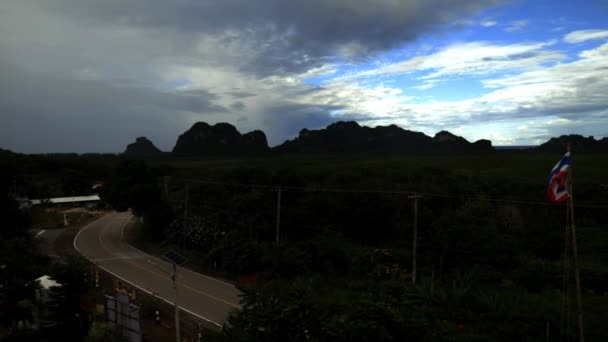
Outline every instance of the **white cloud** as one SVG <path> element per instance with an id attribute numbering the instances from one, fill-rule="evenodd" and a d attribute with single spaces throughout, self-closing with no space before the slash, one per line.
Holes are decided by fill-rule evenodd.
<path id="1" fill-rule="evenodd" d="M 372 125 L 394 122 L 405 127 L 423 131 L 429 135 L 446 128 L 473 140 L 484 138 L 493 140 L 495 144 L 539 144 L 554 135 L 573 133 L 601 136 L 605 134 L 608 117 L 608 71 L 608 43 L 580 53 L 577 60 L 546 66 L 539 62 L 532 68 L 507 69 L 511 75 L 482 81 L 483 86 L 492 91 L 468 99 L 452 101 L 428 101 L 417 98 L 399 101 L 400 94 L 392 94 L 390 109 L 376 113 L 373 106 L 382 104 L 382 98 L 372 106 L 362 107 L 357 104 L 361 96 L 370 96 L 360 88 L 357 93 L 352 92 L 340 100 L 352 101 L 352 106 L 347 107 L 346 111 L 368 115 L 366 123 Z M 450 53 L 431 62 L 429 56 L 423 56 L 423 60 L 416 60 L 415 68 L 425 67 L 430 63 L 440 66 L 445 74 L 475 75 L 480 72 L 468 58 L 458 58 L 459 53 Z M 423 89 L 440 82 L 440 78 L 430 78 L 415 89 Z M 373 71 L 377 73 L 398 70 L 397 66 L 389 65 Z M 344 81 L 330 85 L 336 90 L 350 83 Z M 530 52 L 518 45 L 518 50 L 511 47 L 506 51 Z M 411 67 L 414 63 L 410 60 L 398 65 Z M 535 45 L 531 51 L 536 51 L 541 48 Z M 472 49 L 472 54 L 479 54 L 479 50 Z M 443 49 L 440 53 L 453 50 Z M 464 48 L 457 51 L 468 51 Z"/>
<path id="2" fill-rule="evenodd" d="M 345 75 L 343 79 L 355 79 L 369 77 L 411 73 L 415 71 L 434 71 L 419 78 L 425 80 L 435 79 L 446 76 L 461 75 L 473 75 L 478 76 L 491 74 L 504 71 L 528 70 L 540 67 L 545 63 L 563 60 L 567 56 L 555 51 L 545 50 L 545 48 L 554 45 L 554 41 L 535 43 L 520 43 L 501 45 L 483 41 L 460 43 L 450 45 L 433 54 L 418 56 L 404 61 L 383 65 L 377 68 L 366 70 Z"/>
<path id="3" fill-rule="evenodd" d="M 553 119 L 546 122 L 547 125 L 552 126 L 571 126 L 575 124 L 576 122 L 570 119 L 560 118 L 556 118 L 558 119 Z"/>
<path id="4" fill-rule="evenodd" d="M 583 58 L 590 59 L 604 59 L 608 57 L 608 43 L 606 43 L 596 48 L 588 50 L 585 50 L 579 53 L 579 56 Z"/>
<path id="5" fill-rule="evenodd" d="M 98 115 L 100 120 L 131 121 L 134 128 L 122 132 L 126 137 L 147 128 L 153 140 L 161 139 L 162 149 L 170 149 L 176 135 L 196 121 L 236 123 L 240 130 L 263 129 L 268 135 L 272 144 L 280 143 L 288 133 L 280 128 L 290 123 L 290 129 L 324 125 L 329 120 L 358 118 L 370 125 L 396 123 L 408 128 L 432 134 L 442 129 L 449 129 L 470 139 L 491 138 L 498 144 L 517 143 L 554 132 L 545 127 L 582 130 L 585 123 L 595 125 L 585 129 L 606 129 L 608 114 L 608 44 L 580 52 L 576 60 L 571 61 L 558 51 L 550 50 L 555 42 L 524 42 L 505 44 L 483 41 L 463 42 L 438 47 L 423 45 L 418 52 L 422 55 L 336 78 L 317 87 L 303 83 L 306 78 L 334 75 L 344 64 L 336 66 L 336 60 L 313 54 L 306 51 L 285 55 L 292 31 L 268 30 L 264 37 L 248 28 L 212 30 L 177 30 L 120 23 L 67 21 L 59 12 L 43 13 L 40 6 L 23 7 L 22 13 L 0 12 L 0 50 L 0 62 L 9 61 L 37 72 L 51 71 L 57 76 L 111 83 L 117 88 L 124 82 L 138 82 L 144 90 L 156 90 L 150 95 L 124 98 L 125 117 L 112 114 L 113 107 Z M 413 89 L 428 90 L 450 77 L 486 78 L 482 83 L 487 92 L 465 100 L 442 101 L 425 96 L 414 98 L 409 91 L 389 82 L 399 80 L 390 76 L 415 72 L 420 84 Z M 98 109 L 85 103 L 88 98 L 74 96 L 67 91 L 57 92 L 65 102 L 74 102 L 74 113 L 94 112 Z M 563 39 L 573 43 L 605 37 L 604 30 L 574 31 Z M 254 73 L 251 66 L 269 67 L 284 64 L 284 59 L 297 66 L 291 73 Z M 333 42 L 343 56 L 351 55 L 364 47 L 356 39 Z M 62 111 L 46 112 L 41 108 L 31 118 L 32 123 L 40 122 L 39 117 L 57 119 L 64 115 Z M 388 77 L 382 85 L 370 84 L 368 77 Z M 27 100 L 47 95 L 43 90 L 31 96 L 24 91 L 20 95 Z M 528 25 L 526 20 L 513 23 L 508 27 L 517 30 Z M 473 24 L 489 27 L 499 24 L 487 19 Z M 204 21 L 193 15 L 189 24 L 195 26 Z M 30 22 L 36 22 L 38 29 L 22 30 Z M 95 100 L 100 93 L 92 90 L 85 94 Z M 4 103 L 16 102 L 16 96 L 6 96 Z M 9 82 L 0 83 L 9 89 L 19 89 Z M 207 94 L 205 101 L 197 100 L 197 94 Z M 51 104 L 61 101 L 47 96 Z M 314 39 L 301 40 L 314 45 Z M 179 96 L 179 102 L 166 94 Z M 395 19 L 395 28 L 403 21 Z M 163 101 L 153 101 L 160 94 Z M 16 115 L 8 121 L 18 122 Z"/>
<path id="6" fill-rule="evenodd" d="M 422 85 L 411 87 L 418 90 L 427 90 L 432 88 L 436 86 L 439 82 L 439 80 L 434 79 L 432 80 L 424 80 L 423 84 Z"/>
<path id="7" fill-rule="evenodd" d="M 598 78 L 600 78 L 608 73 L 608 43 L 595 48 L 583 51 L 579 55 L 580 59 L 569 63 L 558 64 L 554 66 L 522 73 L 518 75 L 496 79 L 483 81 L 484 86 L 489 87 L 503 87 L 520 86 L 534 84 L 541 84 L 557 86 L 570 85 L 574 82 L 578 82 L 585 80 L 608 82 Z M 577 88 L 570 88 L 574 90 Z"/>
<path id="8" fill-rule="evenodd" d="M 233 87 L 254 95 L 239 99 L 245 106 L 249 121 L 239 124 L 241 129 L 268 128 L 269 123 L 261 127 L 255 125 L 265 120 L 266 114 L 278 106 L 289 108 L 328 108 L 334 120 L 355 118 L 369 125 L 395 123 L 404 127 L 432 134 L 442 129 L 447 129 L 473 140 L 484 138 L 492 140 L 497 145 L 524 144 L 536 144 L 557 133 L 584 132 L 600 135 L 599 129 L 605 129 L 608 116 L 608 95 L 604 91 L 608 86 L 608 43 L 582 52 L 576 61 L 545 66 L 542 61 L 561 61 L 566 56 L 543 49 L 554 42 L 500 45 L 478 42 L 453 45 L 429 56 L 419 56 L 403 62 L 381 66 L 376 69 L 364 71 L 366 75 L 426 70 L 434 71 L 414 89 L 422 90 L 429 89 L 442 81 L 442 77 L 452 75 L 480 75 L 489 76 L 509 70 L 510 76 L 482 80 L 482 85 L 492 91 L 469 99 L 450 101 L 428 101 L 421 97 L 415 98 L 398 87 L 385 85 L 371 86 L 354 78 L 336 78 L 316 88 L 303 84 L 302 80 L 312 75 L 333 73 L 336 66 L 329 65 L 292 77 L 269 77 L 260 79 L 242 74 L 235 70 L 199 66 L 174 70 L 169 79 L 187 77 L 194 87 L 206 87 L 223 96 L 215 102 L 226 107 L 237 99 L 227 95 Z M 585 122 L 597 122 L 595 127 L 584 127 Z M 271 134 L 270 137 L 274 144 L 281 141 Z M 191 122 L 199 118 L 194 113 Z M 328 113 L 327 120 L 333 120 Z M 504 56 L 520 56 L 510 58 Z"/>
<path id="9" fill-rule="evenodd" d="M 443 50 L 431 56 L 421 65 L 421 69 L 431 69 L 436 71 L 422 78 L 429 79 L 447 75 L 484 75 L 506 70 L 520 70 L 539 66 L 544 63 L 563 59 L 565 56 L 557 52 L 543 50 L 544 47 L 550 46 L 554 42 L 499 45 L 486 42 L 468 42 L 449 46 Z"/>
<path id="10" fill-rule="evenodd" d="M 520 20 L 516 21 L 513 21 L 508 24 L 510 25 L 506 27 L 505 30 L 505 31 L 510 32 L 520 31 L 524 29 L 528 24 L 528 20 Z"/>
<path id="11" fill-rule="evenodd" d="M 604 39 L 608 38 L 608 30 L 580 30 L 571 32 L 564 36 L 563 41 L 570 43 L 578 43 L 583 42 L 588 40 L 599 39 Z"/>

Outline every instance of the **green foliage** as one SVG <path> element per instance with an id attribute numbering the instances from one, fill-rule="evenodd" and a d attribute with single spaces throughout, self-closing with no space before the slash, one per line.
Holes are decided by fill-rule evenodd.
<path id="1" fill-rule="evenodd" d="M 0 217 L 3 221 L 0 230 L 0 237 L 4 239 L 27 236 L 30 222 L 29 215 L 24 211 L 20 210 L 17 202 L 13 198 L 9 197 L 7 192 L 0 193 Z"/>
<path id="2" fill-rule="evenodd" d="M 161 300 L 155 296 L 143 295 L 138 297 L 136 304 L 140 307 L 140 311 L 142 318 L 152 320 L 156 319 L 156 310 L 160 310 L 159 309 L 161 305 Z"/>
<path id="3" fill-rule="evenodd" d="M 178 235 L 170 240 L 197 255 L 202 268 L 235 278 L 251 273 L 258 274 L 256 286 L 245 289 L 243 310 L 235 313 L 224 335 L 225 340 L 290 340 L 297 341 L 352 340 L 507 341 L 542 341 L 546 323 L 550 321 L 552 337 L 558 335 L 560 322 L 559 290 L 562 283 L 562 264 L 564 211 L 562 206 L 503 202 L 499 199 L 538 202 L 545 201 L 545 177 L 556 157 L 502 154 L 483 156 L 442 156 L 349 160 L 334 158 L 305 158 L 273 160 L 173 162 L 171 197 L 180 199 L 177 208 L 183 203 L 185 185 L 178 183 L 181 177 L 188 178 L 189 196 L 188 213 L 204 222 L 203 229 L 183 227 L 183 222 L 176 224 Z M 585 226 L 579 229 L 585 294 L 588 299 L 592 291 L 605 292 L 606 254 L 601 241 L 608 241 L 608 235 Z M 582 156 L 577 160 L 577 200 L 606 202 L 608 192 L 601 194 L 591 185 L 602 181 L 608 165 L 596 157 Z M 407 190 L 434 194 L 419 201 L 418 258 L 418 287 L 411 287 L 412 207 L 405 195 L 375 192 L 379 189 Z M 595 225 L 608 222 L 604 209 L 576 208 L 581 222 Z M 281 243 L 274 243 L 277 198 L 276 187 L 248 187 L 241 183 L 282 186 L 281 224 Z M 602 315 L 596 314 L 588 320 L 594 322 Z M 339 189 L 331 192 L 313 189 Z M 593 323 L 594 329 L 604 329 Z"/>
<path id="4" fill-rule="evenodd" d="M 160 201 L 160 193 L 153 175 L 150 170 L 144 162 L 136 160 L 127 160 L 118 164 L 108 182 L 103 189 L 102 198 L 112 205 L 116 210 L 121 211 L 132 208 L 135 213 L 140 215 L 150 209 L 156 202 Z"/>
<path id="5" fill-rule="evenodd" d="M 142 216 L 144 224 L 143 229 L 144 235 L 147 239 L 156 240 L 161 240 L 164 235 L 164 231 L 172 221 L 174 217 L 173 211 L 169 205 L 162 197 L 160 188 L 157 181 L 157 176 L 153 170 L 149 168 L 145 162 L 138 160 L 126 160 L 119 163 L 101 193 L 102 199 L 108 202 L 118 211 L 124 211 L 131 208 L 134 214 L 138 216 Z"/>
<path id="6" fill-rule="evenodd" d="M 92 283 L 89 279 L 90 267 L 89 263 L 84 257 L 77 255 L 70 256 L 63 262 L 54 264 L 51 271 L 51 277 L 61 285 L 50 289 L 50 295 L 51 301 L 48 305 L 50 315 L 49 319 L 55 323 L 54 334 L 64 340 L 69 341 L 74 341 L 81 340 L 86 335 L 88 328 L 87 312 L 80 307 L 81 297 L 89 292 L 92 288 Z"/>
<path id="7" fill-rule="evenodd" d="M 127 342 L 128 340 L 125 336 L 121 334 L 120 330 L 114 329 L 109 325 L 105 323 L 101 322 L 95 322 L 92 326 L 87 337 L 83 340 L 86 342 Z"/>
<path id="8" fill-rule="evenodd" d="M 49 263 L 48 258 L 40 254 L 37 243 L 27 232 L 29 219 L 26 212 L 19 211 L 16 202 L 4 194 L 0 194 L 0 198 L 3 223 L 0 233 L 0 329 L 5 326 L 8 331 L 15 331 L 16 325 L 20 320 L 31 321 L 32 307 L 36 285 L 33 280 L 41 276 Z"/>
<path id="9" fill-rule="evenodd" d="M 218 226 L 217 223 L 210 219 L 197 216 L 190 216 L 186 218 L 177 218 L 172 222 L 165 233 L 165 236 L 168 241 L 190 248 L 195 249 L 208 250 L 218 244 L 225 234 Z"/>
<path id="10" fill-rule="evenodd" d="M 118 158 L 114 155 L 86 155 L 66 154 L 44 155 L 22 155 L 3 150 L 0 153 L 0 179 L 16 197 L 45 198 L 79 195 L 87 195 L 93 192 L 91 188 L 94 182 L 106 179 L 111 166 Z M 0 193 L 5 193 L 4 189 L 0 189 Z"/>
<path id="11" fill-rule="evenodd" d="M 209 251 L 206 258 L 207 263 L 218 267 L 222 270 L 226 271 L 233 275 L 238 274 L 247 274 L 259 270 L 260 259 L 262 255 L 261 251 L 262 249 L 260 245 L 252 241 L 241 239 L 235 234 L 227 234 L 218 245 Z"/>
<path id="12" fill-rule="evenodd" d="M 524 341 L 542 338 L 544 324 L 549 317 L 557 317 L 557 313 L 552 311 L 546 298 L 521 292 L 511 292 L 494 289 L 480 290 L 473 277 L 466 275 L 457 275 L 450 283 L 424 282 L 415 288 L 400 281 L 335 281 L 328 283 L 326 279 L 314 278 L 300 278 L 290 282 L 272 281 L 260 287 L 244 289 L 243 309 L 231 317 L 225 333 L 226 341 L 279 341 L 288 339 L 294 341 L 392 341 L 413 340 L 436 341 Z"/>
<path id="13" fill-rule="evenodd" d="M 174 218 L 174 213 L 170 206 L 162 201 L 154 204 L 149 210 L 144 212 L 143 217 L 143 230 L 144 238 L 151 240 L 164 240 L 164 230 L 170 225 Z"/>
<path id="14" fill-rule="evenodd" d="M 235 312 L 221 339 L 239 341 L 267 340 L 272 341 L 364 341 L 542 341 L 546 322 L 551 322 L 551 336 L 559 336 L 564 216 L 564 206 L 544 204 L 546 175 L 559 156 L 518 153 L 497 153 L 489 155 L 382 157 L 357 159 L 313 157 L 237 160 L 165 160 L 104 162 L 97 173 L 109 175 L 103 197 L 120 211 L 130 207 L 143 218 L 143 238 L 169 242 L 181 249 L 203 269 L 234 278 L 257 273 L 257 285 L 244 289 L 243 310 Z M 589 340 L 601 340 L 607 334 L 604 319 L 608 313 L 605 299 L 608 256 L 607 210 L 585 206 L 576 208 L 583 291 Z M 576 156 L 576 203 L 608 203 L 608 191 L 597 186 L 605 183 L 608 161 L 604 156 L 584 155 Z M 9 162 L 5 170 L 13 170 L 5 189 L 16 179 L 18 187 L 55 194 L 59 188 L 77 187 L 86 165 L 83 159 L 65 157 L 51 167 L 46 159 L 37 170 L 43 174 L 58 169 L 73 169 L 68 184 L 57 186 L 47 178 L 37 183 L 16 177 L 23 162 L 38 163 L 32 159 Z M 410 286 L 413 209 L 405 194 L 392 194 L 376 190 L 414 191 L 429 194 L 419 201 L 418 230 L 418 287 Z M 28 297 L 18 286 L 38 272 L 37 267 L 16 263 L 10 268 L 23 267 L 21 279 L 11 279 L 14 299 L 2 300 L 3 309 L 17 311 Z M 15 223 L 1 233 L 22 244 L 20 248 L 33 248 L 24 233 L 29 219 L 7 206 L 2 207 Z M 282 187 L 281 243 L 274 242 L 278 185 Z M 188 188 L 187 219 L 183 218 Z M 570 309 L 575 300 L 570 290 Z"/>

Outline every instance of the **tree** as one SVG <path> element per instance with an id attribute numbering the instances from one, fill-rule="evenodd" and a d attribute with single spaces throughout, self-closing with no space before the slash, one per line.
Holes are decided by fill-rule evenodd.
<path id="1" fill-rule="evenodd" d="M 56 329 L 55 333 L 67 341 L 72 341 L 79 340 L 86 334 L 88 327 L 87 312 L 81 308 L 81 297 L 87 293 L 91 288 L 91 284 L 88 280 L 89 266 L 89 261 L 78 255 L 74 255 L 66 258 L 65 262 L 54 264 L 50 276 L 62 286 L 50 288 L 50 295 L 51 299 L 50 308 L 50 319 L 56 323 Z"/>
<path id="2" fill-rule="evenodd" d="M 129 340 L 122 334 L 120 330 L 112 328 L 111 326 L 106 323 L 100 322 L 95 322 L 92 326 L 87 337 L 85 338 L 84 342 L 125 342 Z"/>
<path id="3" fill-rule="evenodd" d="M 127 160 L 122 162 L 117 166 L 101 194 L 102 198 L 113 206 L 116 211 L 124 211 L 131 207 L 135 215 L 143 217 L 144 226 L 143 227 L 145 237 L 154 240 L 159 240 L 163 238 L 164 231 L 173 220 L 173 213 L 171 207 L 166 203 L 161 194 L 161 190 L 156 181 L 156 177 L 150 168 L 143 161 Z"/>
<path id="4" fill-rule="evenodd" d="M 101 194 L 102 198 L 113 206 L 117 211 L 123 211 L 129 208 L 133 208 L 135 215 L 141 215 L 152 209 L 156 204 L 162 200 L 160 190 L 152 172 L 143 161 L 133 160 L 128 160 L 120 162 L 110 177 Z"/>
<path id="5" fill-rule="evenodd" d="M 12 333 L 16 332 L 17 322 L 31 320 L 31 306 L 34 299 L 36 284 L 33 280 L 41 276 L 46 266 L 49 262 L 48 258 L 41 254 L 37 244 L 28 232 L 29 221 L 27 212 L 19 210 L 17 202 L 5 193 L 0 193 L 0 209 L 2 216 L 3 224 L 0 230 L 0 332 L 3 326 Z"/>

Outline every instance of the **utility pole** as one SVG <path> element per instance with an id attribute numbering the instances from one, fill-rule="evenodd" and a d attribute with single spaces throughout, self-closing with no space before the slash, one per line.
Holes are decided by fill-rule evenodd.
<path id="1" fill-rule="evenodd" d="M 189 186 L 190 185 L 186 184 L 186 193 L 185 197 L 184 212 L 184 222 L 187 218 L 188 205 L 189 193 Z"/>
<path id="2" fill-rule="evenodd" d="M 176 282 L 177 274 L 177 266 L 175 262 L 172 263 L 173 267 L 173 272 L 172 277 L 174 293 L 175 318 L 175 326 L 176 338 L 176 342 L 181 342 L 180 330 L 179 313 L 178 299 L 177 280 Z"/>
<path id="3" fill-rule="evenodd" d="M 172 264 L 173 272 L 171 277 L 173 285 L 174 293 L 175 319 L 176 342 L 181 342 L 180 330 L 179 313 L 177 281 L 177 266 L 183 264 L 187 259 L 172 250 L 170 250 L 163 255 L 163 259 L 168 261 Z"/>
<path id="4" fill-rule="evenodd" d="M 280 187 L 279 187 L 277 191 L 277 211 L 276 224 L 275 239 L 277 244 L 279 243 L 280 239 L 280 220 L 281 200 L 281 193 L 282 191 Z"/>
<path id="5" fill-rule="evenodd" d="M 412 256 L 412 284 L 414 285 L 416 284 L 417 270 L 417 236 L 418 214 L 418 200 L 424 196 L 417 194 L 408 195 L 408 199 L 414 199 L 414 208 L 413 229 L 413 233 Z"/>

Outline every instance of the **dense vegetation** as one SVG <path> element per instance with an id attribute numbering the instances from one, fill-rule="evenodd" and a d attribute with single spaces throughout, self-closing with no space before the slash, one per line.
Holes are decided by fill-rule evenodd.
<path id="1" fill-rule="evenodd" d="M 87 262 L 77 256 L 61 262 L 53 262 L 39 251 L 38 243 L 28 231 L 29 221 L 27 212 L 19 210 L 17 201 L 9 197 L 4 183 L 0 197 L 0 216 L 3 220 L 0 232 L 0 341 L 82 341 L 88 330 L 87 312 L 81 308 L 80 301 L 82 295 L 88 293 L 91 289 L 86 277 L 88 270 Z M 37 300 L 35 295 L 40 285 L 34 280 L 44 275 L 48 275 L 64 286 L 51 288 L 50 302 L 44 303 Z M 38 330 L 31 329 L 34 324 L 44 324 Z"/>
<path id="2" fill-rule="evenodd" d="M 178 248 L 187 255 L 193 267 L 238 281 L 244 292 L 243 309 L 233 314 L 222 338 L 233 341 L 405 340 L 504 341 L 544 341 L 548 322 L 552 341 L 562 334 L 576 337 L 574 283 L 570 280 L 567 311 L 563 312 L 562 301 L 565 206 L 549 204 L 545 195 L 546 176 L 560 155 L 498 152 L 487 155 L 384 157 L 363 158 L 315 157 L 204 161 L 157 159 L 147 161 L 112 159 L 73 160 L 73 171 L 82 175 L 84 181 L 106 180 L 102 197 L 120 210 L 130 208 L 143 217 L 142 237 L 150 247 Z M 591 341 L 601 341 L 608 333 L 602 321 L 608 314 L 608 251 L 607 210 L 608 196 L 605 175 L 608 171 L 608 159 L 601 155 L 576 155 L 575 160 L 576 211 L 587 337 Z M 411 192 L 423 193 L 418 212 L 418 283 L 411 285 L 413 202 L 406 197 Z M 281 188 L 280 243 L 276 243 L 277 197 Z M 20 176 L 24 187 L 39 177 Z M 98 166 L 94 174 L 84 170 L 91 164 Z M 569 325 L 562 322 L 562 316 L 568 316 Z"/>
<path id="3" fill-rule="evenodd" d="M 478 340 L 482 341 L 544 340 L 548 323 L 550 336 L 575 335 L 573 280 L 567 297 L 569 324 L 562 323 L 562 299 L 565 207 L 548 203 L 544 194 L 547 171 L 560 156 L 502 153 L 483 156 L 384 158 L 358 160 L 334 158 L 302 158 L 193 162 L 125 162 L 117 168 L 110 183 L 130 180 L 117 187 L 120 198 L 131 198 L 132 202 L 125 204 L 144 214 L 143 237 L 168 249 L 170 244 L 187 254 L 195 267 L 208 272 L 242 281 L 244 309 L 234 314 L 224 334 L 227 340 L 245 341 L 320 340 Z M 601 320 L 608 312 L 607 286 L 603 280 L 608 276 L 607 232 L 601 228 L 607 224 L 608 190 L 602 186 L 608 165 L 602 156 L 590 155 L 576 157 L 576 179 L 577 213 L 588 340 L 597 340 L 606 333 Z M 406 197 L 411 191 L 425 194 L 419 204 L 418 285 L 411 285 L 412 201 Z M 281 188 L 280 243 L 276 243 L 277 195 Z M 145 215 L 162 215 L 148 220 Z M 141 197 L 143 187 L 150 193 Z"/>
<path id="4" fill-rule="evenodd" d="M 89 193 L 92 181 L 105 177 L 110 166 L 103 158 L 70 156 L 55 157 L 43 156 L 24 156 L 0 150 L 0 217 L 2 221 L 0 225 L 0 341 L 83 341 L 88 334 L 90 318 L 90 312 L 82 308 L 81 303 L 83 296 L 91 295 L 93 282 L 89 279 L 89 264 L 83 258 L 75 256 L 62 260 L 52 260 L 41 252 L 38 242 L 30 232 L 32 221 L 36 221 L 36 212 L 22 207 L 16 199 L 27 194 L 44 197 Z M 36 299 L 36 292 L 39 288 L 39 283 L 34 280 L 46 274 L 63 286 L 50 288 L 50 301 L 44 303 Z M 107 165 L 106 169 L 99 169 L 96 165 Z M 39 324 L 38 329 L 33 329 L 34 324 Z M 62 180 L 61 171 L 66 175 Z"/>

